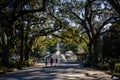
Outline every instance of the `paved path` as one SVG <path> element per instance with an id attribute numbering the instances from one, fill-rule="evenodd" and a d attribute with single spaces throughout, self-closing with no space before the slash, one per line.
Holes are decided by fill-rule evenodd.
<path id="1" fill-rule="evenodd" d="M 55 67 L 53 67 L 51 68 L 50 66 L 46 67 L 45 68 L 43 63 L 38 63 L 40 64 L 36 64 L 34 67 L 30 67 L 22 70 L 16 71 L 18 72 L 9 73 L 4 76 L 0 77 L 0 80 L 111 80 L 110 75 L 109 75 L 102 71 L 98 71 L 93 69 L 85 68 L 84 68 L 81 66 L 77 64 L 60 64 Z M 118 80 L 118 78 L 116 77 L 114 77 L 114 80 Z"/>

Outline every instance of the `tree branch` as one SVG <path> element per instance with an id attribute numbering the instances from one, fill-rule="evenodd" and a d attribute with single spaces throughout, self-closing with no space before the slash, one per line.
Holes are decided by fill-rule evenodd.
<path id="1" fill-rule="evenodd" d="M 80 25 L 86 30 L 86 34 L 87 32 L 89 39 L 91 36 L 90 37 L 90 32 L 89 28 L 88 28 L 86 23 L 84 19 L 80 18 L 75 12 L 71 11 L 74 16 L 79 19 L 80 23 Z M 79 27 L 80 27 L 80 26 L 79 25 Z"/>
<path id="2" fill-rule="evenodd" d="M 113 7 L 119 15 L 120 18 L 120 1 L 118 0 L 107 0 Z"/>
<path id="3" fill-rule="evenodd" d="M 92 18 L 92 14 L 93 16 L 92 11 L 92 5 L 91 5 L 94 1 L 95 0 L 90 1 L 88 0 L 87 4 L 86 2 L 85 11 L 85 21 L 88 23 L 85 23 L 89 25 L 88 26 L 93 37 L 94 36 L 95 36 L 94 30 L 92 24 L 91 25 L 92 21 L 91 22 Z"/>
<path id="4" fill-rule="evenodd" d="M 106 33 L 111 33 L 109 32 L 114 33 L 120 33 L 120 31 L 112 30 L 107 30 L 104 32 L 100 33 L 100 36 Z"/>
<path id="5" fill-rule="evenodd" d="M 108 25 L 108 21 L 109 22 L 113 19 L 115 19 L 115 17 L 110 17 L 110 18 L 103 22 L 101 26 L 99 28 L 96 35 L 97 37 L 100 33 L 100 32 L 107 23 Z M 116 16 L 116 18 L 117 18 L 117 17 Z"/>
<path id="6" fill-rule="evenodd" d="M 28 10 L 22 10 L 18 15 L 14 17 L 14 21 L 15 20 L 24 15 L 29 13 L 33 13 L 45 11 L 45 6 L 46 8 L 45 3 L 46 5 L 46 0 L 43 0 L 43 6 L 42 7 L 38 9 Z"/>

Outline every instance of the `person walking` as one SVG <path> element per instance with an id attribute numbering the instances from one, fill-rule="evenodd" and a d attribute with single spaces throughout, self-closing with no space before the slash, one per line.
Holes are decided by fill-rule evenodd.
<path id="1" fill-rule="evenodd" d="M 58 58 L 55 58 L 55 66 L 57 66 L 58 62 Z"/>
<path id="2" fill-rule="evenodd" d="M 47 67 L 48 62 L 48 58 L 46 57 L 44 58 L 45 62 L 45 66 Z"/>
<path id="3" fill-rule="evenodd" d="M 50 58 L 50 62 L 51 68 L 53 65 L 54 60 L 53 57 Z"/>

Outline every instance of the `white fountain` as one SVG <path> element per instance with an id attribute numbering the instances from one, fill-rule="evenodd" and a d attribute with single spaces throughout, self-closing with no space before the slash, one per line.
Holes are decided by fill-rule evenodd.
<path id="1" fill-rule="evenodd" d="M 60 55 L 60 51 L 59 42 L 57 42 L 57 45 L 56 48 L 57 46 L 56 50 L 57 48 L 56 54 L 57 56 Z"/>
<path id="2" fill-rule="evenodd" d="M 58 41 L 57 44 L 56 48 L 57 46 L 56 50 L 57 48 L 57 50 L 55 54 L 55 55 L 58 59 L 60 61 L 65 61 L 66 62 L 67 61 L 65 55 L 60 53 L 60 46 Z"/>

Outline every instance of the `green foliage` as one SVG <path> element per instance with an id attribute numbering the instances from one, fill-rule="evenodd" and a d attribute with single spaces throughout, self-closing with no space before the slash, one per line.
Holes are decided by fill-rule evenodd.
<path id="1" fill-rule="evenodd" d="M 52 54 L 56 52 L 56 45 L 53 46 L 49 45 L 47 47 L 47 51 L 51 53 Z"/>
<path id="2" fill-rule="evenodd" d="M 17 68 L 10 68 L 6 71 L 9 72 L 13 72 L 17 71 Z"/>
<path id="3" fill-rule="evenodd" d="M 18 70 L 15 68 L 8 68 L 1 66 L 0 67 L 0 75 L 3 75 L 7 73 L 8 72 L 13 72 Z"/>
<path id="4" fill-rule="evenodd" d="M 42 49 L 46 46 L 50 44 L 53 45 L 55 44 L 56 40 L 55 38 L 50 38 L 49 34 L 48 36 L 41 36 L 37 38 L 36 39 L 35 43 L 34 43 L 32 48 L 35 49 L 33 48 L 39 47 L 39 49 Z"/>
<path id="5" fill-rule="evenodd" d="M 108 70 L 109 68 L 109 63 L 98 63 L 98 65 L 97 65 L 99 69 Z M 115 66 L 115 72 L 120 72 L 120 63 L 116 63 Z"/>
<path id="6" fill-rule="evenodd" d="M 41 12 L 45 10 L 45 6 L 44 1 L 46 0 L 27 0 L 29 1 L 23 0 L 22 1 L 16 0 L 3 0 L 1 1 L 0 2 L 1 6 L 0 7 L 0 25 L 1 23 L 0 27 L 1 27 L 3 32 L 5 32 L 5 34 L 2 34 L 4 36 L 4 40 L 2 44 L 4 47 L 7 46 L 6 49 L 0 49 L 2 50 L 2 54 L 6 54 L 2 56 L 3 62 L 2 62 L 6 67 L 8 64 L 9 59 L 9 55 L 10 53 L 14 54 L 14 52 L 19 53 L 23 54 L 21 53 L 25 52 L 27 55 L 27 51 L 28 49 L 28 54 L 30 50 L 35 38 L 36 34 L 37 33 L 38 33 L 40 29 L 36 31 L 37 30 L 32 30 L 31 27 L 32 26 L 37 24 L 34 24 L 38 18 L 37 18 L 39 14 L 38 13 L 36 18 L 36 13 L 39 12 Z M 20 57 L 25 57 L 21 55 L 20 55 Z M 32 14 L 27 14 L 30 13 Z M 27 58 L 26 56 L 25 58 Z M 20 64 L 22 64 L 21 62 Z M 0 32 L 1 33 L 1 30 Z M 7 45 L 4 45 L 5 44 Z"/>
<path id="7" fill-rule="evenodd" d="M 71 51 L 76 54 L 78 51 L 78 45 L 72 44 L 63 44 L 62 47 L 62 49 L 61 49 L 63 53 L 68 52 L 66 51 Z"/>
<path id="8" fill-rule="evenodd" d="M 33 62 L 33 59 L 29 59 L 28 62 L 31 63 Z"/>
<path id="9" fill-rule="evenodd" d="M 109 2 L 119 15 L 120 17 L 120 7 L 119 4 L 120 6 L 120 1 L 118 0 L 106 0 Z"/>
<path id="10" fill-rule="evenodd" d="M 105 70 L 108 70 L 109 64 L 107 63 L 99 63 L 97 64 L 98 68 Z"/>
<path id="11" fill-rule="evenodd" d="M 60 36 L 62 37 L 62 42 L 68 44 L 78 44 L 80 39 L 78 35 L 78 31 L 76 27 L 70 27 L 69 25 L 69 27 L 64 30 L 65 31 L 60 32 Z"/>
<path id="12" fill-rule="evenodd" d="M 87 0 L 83 1 L 78 0 L 71 2 L 72 1 L 62 0 L 50 0 L 46 3 L 50 4 L 44 7 L 42 2 L 46 1 L 44 0 L 9 0 L 1 0 L 0 3 L 0 33 L 3 33 L 5 45 L 6 43 L 7 49 L 1 49 L 0 47 L 0 53 L 4 52 L 8 50 L 8 51 L 5 56 L 8 54 L 13 53 L 11 54 L 17 53 L 17 54 L 21 53 L 22 48 L 23 50 L 22 52 L 28 53 L 30 52 L 32 46 L 32 50 L 36 48 L 37 47 L 39 48 L 40 52 L 40 56 L 43 56 L 44 51 L 46 46 L 50 46 L 50 52 L 55 52 L 55 49 L 52 48 L 54 47 L 57 40 L 70 45 L 65 46 L 66 50 L 70 50 L 70 49 L 76 52 L 76 44 L 77 46 L 81 42 L 81 46 L 85 49 L 87 48 L 83 41 L 81 41 L 78 35 L 78 33 L 83 32 L 87 33 L 87 35 L 92 36 L 97 36 L 95 35 L 98 31 L 103 28 L 98 26 L 106 19 L 111 16 L 107 13 L 111 9 L 107 9 L 107 12 L 103 10 L 110 7 L 103 8 L 100 6 L 108 6 L 106 2 L 97 1 L 93 3 L 93 4 L 86 1 Z M 116 46 L 120 46 L 116 42 L 120 40 L 112 40 L 111 38 L 112 42 L 110 43 L 114 44 L 111 49 L 113 50 L 115 54 L 120 55 L 118 54 L 119 50 L 119 47 L 112 49 Z M 12 66 L 23 66 L 28 63 L 26 62 L 18 62 L 20 61 L 14 62 L 14 61 L 10 63 L 15 65 Z M 72 23 L 76 23 L 80 25 L 79 28 L 83 27 L 79 31 L 78 28 L 79 27 L 70 25 Z M 54 34 L 60 36 L 61 39 L 55 38 L 50 34 Z M 87 40 L 86 42 L 90 41 L 88 40 L 88 36 L 86 36 L 81 37 Z M 76 12 L 74 13 L 78 15 L 78 17 L 74 16 L 71 11 Z M 35 50 L 35 55 L 38 56 L 39 54 L 37 54 L 37 50 Z M 3 44 L 1 39 L 1 35 L 0 38 L 0 43 Z M 2 58 L 6 59 L 10 56 L 6 57 L 2 57 Z M 113 39 L 117 38 L 118 35 Z M 45 36 L 43 37 L 38 37 L 40 36 Z M 23 40 L 23 45 L 21 44 L 22 42 Z M 45 11 L 45 7 L 47 8 Z M 93 33 L 94 35 L 90 34 Z"/>
<path id="13" fill-rule="evenodd" d="M 6 67 L 0 66 L 0 75 L 2 75 L 6 73 L 7 72 L 7 68 Z"/>
<path id="14" fill-rule="evenodd" d="M 15 62 L 16 64 L 17 60 L 16 61 L 12 59 L 9 61 L 10 67 L 11 68 L 15 68 L 16 67 Z"/>
<path id="15" fill-rule="evenodd" d="M 15 60 L 11 60 L 10 63 L 10 68 L 16 68 L 21 69 L 23 67 L 28 67 L 32 65 L 33 60 L 31 59 L 27 60 L 29 61 L 25 61 Z"/>
<path id="16" fill-rule="evenodd" d="M 55 43 L 56 43 L 58 39 L 53 37 L 49 35 L 48 36 L 44 37 L 46 36 L 42 36 L 37 38 L 35 43 L 32 48 L 34 52 L 35 53 L 31 54 L 37 57 L 43 57 L 45 55 L 46 51 L 48 51 L 52 53 L 56 51 L 55 47 Z"/>
<path id="17" fill-rule="evenodd" d="M 120 63 L 116 63 L 118 64 L 115 64 L 115 70 L 116 72 L 120 72 Z"/>
<path id="18" fill-rule="evenodd" d="M 120 28 L 119 24 L 113 24 L 110 28 L 111 31 L 113 31 L 109 33 L 105 35 L 104 34 L 103 41 L 104 45 L 103 46 L 103 56 L 108 57 L 112 57 L 113 59 L 113 57 L 117 59 L 119 59 L 120 53 L 119 55 L 120 49 L 120 32 L 119 34 Z"/>

